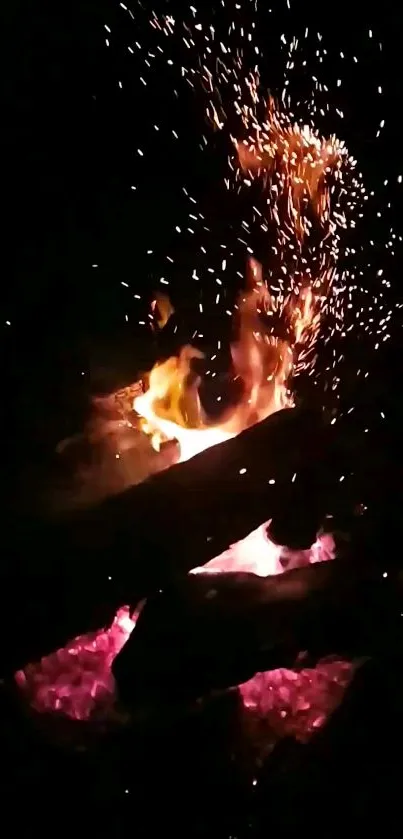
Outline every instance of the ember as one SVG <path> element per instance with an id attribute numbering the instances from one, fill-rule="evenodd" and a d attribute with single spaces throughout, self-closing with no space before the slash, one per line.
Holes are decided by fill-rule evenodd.
<path id="1" fill-rule="evenodd" d="M 305 741 L 319 728 L 324 724 L 328 716 L 340 702 L 347 687 L 351 681 L 353 670 L 351 664 L 337 660 L 322 660 L 315 668 L 302 670 L 298 672 L 285 669 L 281 669 L 270 672 L 256 674 L 254 678 L 239 687 L 240 692 L 245 709 L 251 717 L 249 724 L 253 728 L 260 747 L 271 742 L 277 737 L 293 735 L 301 741 Z"/>
<path id="2" fill-rule="evenodd" d="M 122 607 L 117 613 L 113 622 L 109 628 L 74 639 L 69 645 L 45 658 L 37 665 L 31 664 L 23 671 L 19 671 L 16 675 L 17 683 L 29 698 L 34 709 L 43 712 L 56 712 L 77 720 L 89 719 L 93 714 L 98 719 L 104 717 L 111 708 L 114 697 L 114 682 L 111 671 L 112 662 L 125 643 L 135 625 L 137 614 L 131 615 L 128 607 Z"/>
<path id="3" fill-rule="evenodd" d="M 17 683 L 36 711 L 63 714 L 75 720 L 108 720 L 115 703 L 115 685 L 111 670 L 113 661 L 135 628 L 139 609 L 131 616 L 127 607 L 119 610 L 110 628 L 76 638 L 67 646 L 16 674 Z M 259 673 L 251 680 L 240 686 L 240 693 L 246 710 L 252 712 L 254 720 L 264 718 L 265 741 L 291 732 L 303 740 L 325 721 L 329 713 L 338 703 L 351 677 L 351 665 L 344 662 L 320 662 L 317 669 L 297 672 L 282 669 L 266 674 Z M 263 576 L 282 572 L 280 558 L 285 553 L 294 566 L 330 559 L 334 556 L 334 543 L 329 534 L 320 536 L 310 551 L 290 552 L 273 545 L 266 536 L 264 525 L 201 569 L 195 569 L 193 573 L 217 573 L 224 571 L 247 571 Z"/>

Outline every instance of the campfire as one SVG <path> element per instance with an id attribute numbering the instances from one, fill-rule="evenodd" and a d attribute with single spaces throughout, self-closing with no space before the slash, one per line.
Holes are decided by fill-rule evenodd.
<path id="1" fill-rule="evenodd" d="M 157 488 L 155 529 L 162 533 L 164 525 L 178 536 L 177 544 L 195 586 L 207 586 L 207 600 L 215 599 L 222 578 L 243 576 L 270 580 L 279 574 L 334 559 L 336 550 L 331 530 L 319 516 L 314 502 L 313 525 L 297 543 L 282 544 L 275 536 L 277 514 L 294 521 L 306 488 L 302 476 L 311 456 L 321 452 L 320 434 L 314 422 L 298 428 L 298 409 L 294 408 L 293 383 L 302 372 L 309 375 L 315 365 L 318 335 L 335 310 L 339 316 L 341 300 L 337 263 L 339 231 L 346 226 L 338 187 L 354 165 L 344 146 L 334 138 L 325 141 L 309 128 L 294 124 L 268 100 L 265 122 L 258 126 L 246 110 L 243 120 L 249 131 L 248 139 L 233 141 L 237 156 L 235 176 L 239 183 L 257 182 L 267 198 L 267 225 L 274 222 L 277 277 L 250 255 L 247 262 L 245 287 L 234 304 L 234 338 L 231 348 L 230 379 L 238 384 L 238 400 L 212 424 L 200 399 L 202 352 L 191 346 L 184 346 L 177 356 L 161 361 L 138 383 L 109 398 L 119 416 L 113 422 L 116 457 L 125 459 L 124 435 L 129 428 L 149 438 L 150 448 L 158 452 L 171 444 L 170 468 L 152 480 Z M 61 714 L 76 720 L 106 719 L 115 706 L 115 681 L 111 669 L 130 639 L 136 642 L 137 620 L 147 622 L 148 604 L 135 608 L 122 605 L 110 627 L 75 639 L 67 646 L 16 673 L 17 683 L 36 711 Z M 321 725 L 340 700 L 352 674 L 352 664 L 335 658 L 307 667 L 297 655 L 294 667 L 278 666 L 240 682 L 237 688 L 246 713 L 258 716 L 268 739 L 290 733 L 304 739 Z M 167 297 L 157 295 L 151 304 L 153 328 L 163 330 L 175 313 Z M 166 491 L 165 506 L 183 505 L 183 512 L 159 517 L 158 505 Z M 286 264 L 285 253 L 292 241 L 296 260 L 292 272 Z M 187 520 L 191 493 L 198 494 L 199 510 Z M 215 511 L 207 496 L 219 492 L 221 508 Z M 232 492 L 243 501 L 243 511 L 235 504 L 231 515 Z M 141 519 L 141 510 L 133 497 L 133 516 Z M 137 677 L 135 668 L 130 675 L 134 683 Z M 152 551 L 146 562 L 154 563 Z M 160 641 L 164 644 L 164 621 Z M 229 679 L 226 687 L 237 687 Z M 194 568 L 188 547 L 195 558 Z M 288 273 L 289 290 L 284 285 Z M 119 683 L 119 665 L 115 672 Z"/>

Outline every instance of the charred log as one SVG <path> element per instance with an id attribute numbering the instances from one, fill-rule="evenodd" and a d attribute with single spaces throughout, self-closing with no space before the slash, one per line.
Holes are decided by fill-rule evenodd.
<path id="1" fill-rule="evenodd" d="M 230 440 L 205 451 L 185 463 L 178 464 L 137 486 L 109 499 L 68 523 L 65 531 L 72 548 L 87 551 L 87 564 L 92 557 L 95 563 L 102 555 L 113 556 L 114 577 L 119 573 L 133 593 L 145 594 L 177 575 L 203 564 L 226 548 L 230 543 L 241 539 L 265 520 L 284 516 L 284 510 L 289 510 L 289 520 L 304 522 L 302 535 L 292 533 L 292 546 L 304 548 L 314 539 L 320 519 L 326 513 L 330 442 L 330 429 L 324 426 L 321 415 L 293 409 L 279 412 Z M 310 522 L 310 534 L 306 534 L 305 515 Z M 287 536 L 282 526 L 282 539 Z"/>
<path id="2" fill-rule="evenodd" d="M 149 706 L 180 700 L 194 699 L 212 690 L 226 688 L 246 681 L 257 672 L 286 667 L 306 666 L 327 655 L 339 655 L 349 658 L 361 656 L 390 655 L 400 644 L 400 615 L 403 590 L 401 583 L 392 585 L 375 569 L 366 569 L 347 561 L 335 561 L 286 572 L 278 577 L 260 578 L 246 574 L 195 574 L 185 579 L 181 586 L 150 599 L 143 609 L 134 632 L 114 662 L 113 668 L 121 698 L 128 703 L 145 703 Z M 382 625 L 382 643 L 378 637 Z"/>
<path id="3" fill-rule="evenodd" d="M 319 798 L 322 814 L 332 814 L 332 834 L 339 835 L 347 822 L 361 833 L 364 826 L 374 824 L 380 818 L 387 824 L 394 824 L 401 807 L 401 790 L 396 768 L 399 764 L 403 740 L 402 735 L 401 706 L 403 686 L 401 660 L 392 658 L 368 661 L 358 670 L 341 705 L 334 712 L 324 728 L 307 744 L 296 743 L 292 738 L 281 741 L 264 764 L 257 780 L 256 812 L 257 836 L 265 836 L 270 829 L 275 835 L 288 836 L 295 832 L 302 833 L 312 830 L 312 813 L 305 803 Z M 343 802 L 342 807 L 334 807 L 334 800 Z M 375 725 L 381 714 L 382 726 Z M 267 804 L 271 802 L 269 815 Z"/>
<path id="4" fill-rule="evenodd" d="M 14 640 L 12 665 L 17 667 L 62 645 L 70 638 L 109 623 L 117 607 L 123 604 L 134 605 L 144 596 L 164 586 L 194 567 L 202 565 L 271 517 L 276 536 L 276 516 L 280 524 L 280 538 L 287 541 L 284 511 L 288 512 L 294 531 L 288 534 L 289 544 L 304 547 L 314 539 L 322 514 L 327 512 L 330 429 L 325 427 L 320 414 L 294 409 L 279 412 L 233 439 L 211 448 L 183 464 L 178 464 L 138 485 L 87 510 L 58 521 L 16 531 L 13 535 L 8 564 L 3 563 L 2 612 L 6 632 L 20 633 Z"/>

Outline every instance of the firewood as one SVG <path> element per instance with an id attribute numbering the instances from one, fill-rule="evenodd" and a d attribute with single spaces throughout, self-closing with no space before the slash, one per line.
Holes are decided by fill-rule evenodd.
<path id="1" fill-rule="evenodd" d="M 329 429 L 323 425 L 321 415 L 297 409 L 281 411 L 230 440 L 208 449 L 185 463 L 177 464 L 142 483 L 91 508 L 54 522 L 16 529 L 9 554 L 3 558 L 1 589 L 3 619 L 7 629 L 20 634 L 13 644 L 16 667 L 63 644 L 70 638 L 109 623 L 116 608 L 123 604 L 135 605 L 138 600 L 207 561 L 265 521 L 288 510 L 290 522 L 301 521 L 304 530 L 310 518 L 310 541 L 314 540 L 321 513 L 325 513 L 326 495 L 324 485 L 329 447 Z M 304 531 L 301 547 L 305 547 L 309 539 Z M 298 532 L 292 538 L 298 542 Z"/>
<path id="2" fill-rule="evenodd" d="M 328 479 L 329 436 L 332 431 L 323 424 L 321 414 L 294 409 L 279 412 L 230 440 L 210 448 L 186 462 L 177 464 L 141 484 L 107 500 L 75 520 L 71 532 L 79 545 L 86 545 L 89 555 L 97 556 L 106 551 L 113 556 L 114 572 L 127 581 L 129 595 L 129 585 L 144 594 L 178 574 L 203 564 L 234 542 L 242 538 L 263 522 L 283 512 L 289 506 L 290 520 L 298 514 L 292 505 L 297 502 L 314 521 L 309 536 L 313 540 L 322 514 L 327 512 L 325 486 Z M 307 547 L 307 535 L 303 533 L 303 543 L 295 547 Z"/>
<path id="3" fill-rule="evenodd" d="M 403 589 L 401 580 L 388 581 L 377 568 L 367 568 L 358 562 L 334 560 L 293 570 L 276 577 L 261 578 L 246 574 L 191 574 L 177 587 L 155 596 L 147 602 L 127 643 L 114 662 L 113 669 L 121 698 L 126 702 L 156 705 L 199 697 L 213 690 L 226 688 L 247 681 L 257 672 L 279 668 L 305 666 L 325 656 L 334 655 L 350 658 L 376 655 L 386 657 L 400 645 L 400 614 Z"/>

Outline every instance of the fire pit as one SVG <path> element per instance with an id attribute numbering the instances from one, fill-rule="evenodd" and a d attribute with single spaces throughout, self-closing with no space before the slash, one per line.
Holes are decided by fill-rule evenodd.
<path id="1" fill-rule="evenodd" d="M 200 493 L 196 480 L 198 465 L 192 461 L 197 454 L 203 474 L 203 452 L 215 447 L 216 476 L 210 465 L 206 492 L 224 479 L 222 492 L 232 498 L 230 484 L 250 486 L 250 506 L 264 510 L 269 494 L 274 511 L 273 520 L 259 525 L 259 511 L 251 516 L 254 530 L 215 557 L 217 523 L 206 517 L 213 534 L 205 539 L 202 531 L 190 535 L 195 541 L 194 557 L 212 557 L 191 570 L 192 575 L 208 575 L 210 588 L 207 597 L 215 598 L 218 575 L 229 571 L 266 577 L 293 568 L 335 558 L 335 547 L 330 533 L 319 532 L 320 518 L 328 510 L 318 508 L 317 497 L 321 487 L 309 481 L 311 524 L 294 548 L 274 543 L 268 536 L 269 528 L 276 533 L 276 509 L 287 508 L 289 517 L 296 517 L 308 480 L 302 476 L 307 467 L 306 451 L 296 457 L 284 451 L 279 460 L 269 448 L 279 446 L 275 422 L 260 442 L 259 428 L 267 418 L 284 409 L 293 409 L 292 377 L 313 364 L 315 346 L 324 313 L 332 303 L 337 285 L 336 254 L 340 223 L 332 207 L 330 183 L 338 181 L 352 162 L 343 146 L 334 139 L 326 141 L 304 128 L 293 125 L 269 100 L 265 123 L 255 136 L 236 144 L 240 178 L 260 178 L 266 191 L 276 186 L 277 196 L 270 210 L 278 220 L 278 247 L 282 246 L 286 225 L 302 252 L 314 217 L 322 260 L 293 275 L 291 292 L 270 293 L 262 266 L 253 258 L 248 259 L 246 290 L 241 293 L 235 308 L 236 337 L 232 345 L 232 378 L 241 382 L 240 399 L 212 426 L 203 410 L 199 395 L 200 380 L 191 365 L 203 355 L 191 347 L 184 347 L 178 356 L 157 364 L 146 378 L 144 392 L 135 387 L 116 395 L 113 403 L 122 416 L 113 426 L 117 459 L 126 457 L 121 434 L 136 421 L 157 452 L 166 442 L 175 441 L 177 462 L 190 464 L 186 472 L 175 466 L 184 494 Z M 63 714 L 74 719 L 106 718 L 114 703 L 113 663 L 135 628 L 138 613 L 122 605 L 109 628 L 75 639 L 66 647 L 17 673 L 16 680 L 36 711 Z M 257 674 L 238 687 L 245 709 L 263 719 L 270 738 L 292 733 L 303 739 L 322 725 L 341 697 L 352 673 L 350 664 L 335 660 L 297 671 L 283 668 Z M 165 297 L 154 300 L 152 310 L 158 328 L 163 328 L 174 311 Z M 221 544 L 236 531 L 242 519 L 234 505 L 234 521 L 221 526 Z M 181 533 L 189 526 L 179 517 L 173 545 L 188 544 Z M 257 432 L 250 469 L 251 451 L 241 443 L 255 425 Z M 312 446 L 312 432 L 299 436 L 297 448 Z M 175 529 L 167 515 L 154 527 Z M 284 431 L 282 440 L 292 449 L 295 444 Z M 167 494 L 159 503 L 169 507 L 169 472 Z M 320 439 L 314 440 L 319 460 L 322 454 Z M 284 204 L 288 209 L 281 223 L 278 214 Z"/>
<path id="2" fill-rule="evenodd" d="M 17 686 L 35 712 L 95 723 L 118 722 L 158 707 L 158 702 L 190 708 L 220 691 L 236 691 L 245 716 L 259 733 L 260 747 L 267 750 L 279 738 L 293 735 L 303 742 L 319 729 L 341 700 L 355 670 L 355 656 L 372 652 L 360 633 L 352 634 L 352 650 L 330 632 L 325 620 L 326 610 L 339 617 L 345 595 L 348 618 L 352 620 L 354 598 L 343 580 L 347 566 L 339 563 L 330 521 L 333 487 L 343 479 L 334 429 L 336 410 L 326 422 L 322 412 L 294 407 L 297 378 L 314 374 L 318 351 L 341 326 L 348 296 L 338 265 L 342 232 L 353 221 L 363 189 L 352 158 L 337 137 L 323 138 L 311 127 L 297 123 L 270 97 L 262 101 L 256 72 L 246 77 L 252 104 L 239 107 L 242 133 L 231 140 L 230 167 L 238 190 L 260 187 L 265 213 L 258 212 L 262 232 L 271 236 L 264 259 L 258 260 L 247 247 L 245 286 L 228 312 L 234 323 L 228 375 L 237 396 L 213 422 L 201 402 L 201 386 L 222 347 L 220 340 L 208 358 L 196 347 L 186 344 L 177 355 L 162 359 L 137 382 L 97 403 L 98 416 L 87 435 L 87 442 L 105 445 L 124 475 L 103 483 L 104 500 L 76 516 L 69 554 L 111 560 L 111 591 L 125 594 L 110 625 L 76 637 L 60 649 L 16 671 Z M 155 295 L 149 319 L 157 335 L 168 327 L 176 314 L 167 296 Z M 225 119 L 212 104 L 208 115 L 219 131 Z M 333 364 L 325 369 L 332 390 L 337 385 Z M 335 570 L 327 573 L 321 567 L 334 560 Z M 325 625 L 324 644 L 314 641 Z M 366 598 L 359 604 L 363 615 L 368 605 Z"/>

